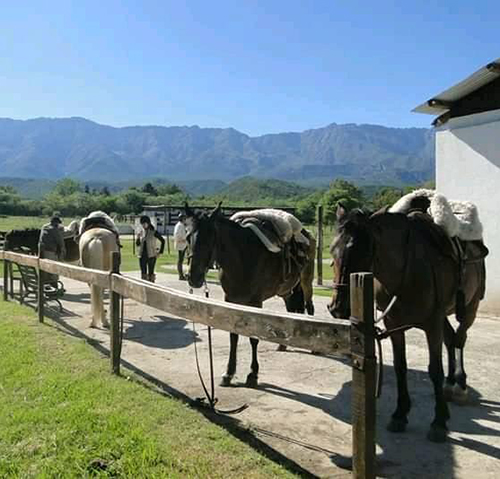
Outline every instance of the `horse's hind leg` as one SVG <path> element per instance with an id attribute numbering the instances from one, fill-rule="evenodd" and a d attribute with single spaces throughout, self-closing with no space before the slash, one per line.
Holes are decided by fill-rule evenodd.
<path id="1" fill-rule="evenodd" d="M 443 333 L 437 328 L 432 331 L 426 331 L 426 335 L 429 349 L 429 374 L 434 386 L 435 398 L 435 417 L 432 423 L 429 431 L 427 437 L 431 442 L 445 442 L 447 435 L 447 422 L 450 416 L 448 406 L 444 397 L 443 388 L 444 372 L 442 362 L 442 353 Z"/>
<path id="2" fill-rule="evenodd" d="M 411 400 L 408 392 L 407 379 L 406 345 L 404 332 L 397 332 L 390 335 L 393 350 L 394 360 L 394 366 L 396 375 L 398 392 L 397 407 L 387 427 L 390 432 L 405 432 L 408 421 L 407 417 L 411 407 Z"/>
<path id="3" fill-rule="evenodd" d="M 228 386 L 230 385 L 236 371 L 237 357 L 237 348 L 239 336 L 234 333 L 230 333 L 230 350 L 229 359 L 226 372 L 222 377 L 221 386 Z"/>
<path id="4" fill-rule="evenodd" d="M 457 361 L 455 373 L 455 383 L 453 391 L 453 400 L 458 403 L 466 403 L 468 394 L 467 393 L 467 376 L 464 365 L 464 352 L 467 335 L 467 331 L 474 322 L 479 302 L 467 305 L 465 319 L 460 324 L 456 331 L 455 344 L 454 344 L 457 357 Z"/>
<path id="5" fill-rule="evenodd" d="M 447 349 L 448 361 L 448 374 L 445 381 L 443 392 L 446 400 L 450 402 L 453 398 L 453 394 L 455 382 L 456 359 L 455 350 L 455 332 L 449 321 L 447 317 L 444 320 L 444 341 Z"/>
<path id="6" fill-rule="evenodd" d="M 246 384 L 249 387 L 257 387 L 258 383 L 258 379 L 259 365 L 257 355 L 258 346 L 259 340 L 255 338 L 250 338 L 250 342 L 252 347 L 252 356 L 251 371 L 247 377 Z"/>

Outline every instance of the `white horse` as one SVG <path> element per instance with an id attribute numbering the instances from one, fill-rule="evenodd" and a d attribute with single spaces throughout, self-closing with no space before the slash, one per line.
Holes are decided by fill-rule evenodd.
<path id="1" fill-rule="evenodd" d="M 94 212 L 88 217 L 83 219 L 80 231 L 81 234 L 79 242 L 80 256 L 81 265 L 87 268 L 109 271 L 111 270 L 111 252 L 119 252 L 118 239 L 116 233 L 116 227 L 109 216 L 101 212 Z M 109 325 L 104 308 L 103 299 L 103 288 L 90 284 L 91 290 L 92 318 L 90 327 L 96 327 L 99 322 L 105 327 L 109 327 Z M 89 218 L 102 218 L 103 226 L 94 226 L 87 230 Z"/>

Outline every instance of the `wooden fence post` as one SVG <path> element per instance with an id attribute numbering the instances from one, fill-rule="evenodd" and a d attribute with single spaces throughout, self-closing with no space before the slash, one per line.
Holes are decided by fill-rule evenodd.
<path id="1" fill-rule="evenodd" d="M 9 277 L 10 281 L 9 288 L 9 293 L 11 298 L 14 299 L 14 267 L 12 262 L 9 262 Z"/>
<path id="2" fill-rule="evenodd" d="M 38 277 L 37 305 L 38 315 L 38 319 L 40 323 L 44 323 L 44 293 L 45 275 L 44 271 L 40 268 L 40 264 L 38 259 L 38 265 L 37 269 Z M 44 257 L 43 246 L 39 244 L 39 259 Z"/>
<path id="3" fill-rule="evenodd" d="M 374 338 L 373 277 L 372 273 L 353 273 L 350 278 L 351 322 L 351 333 L 350 333 L 353 374 L 352 389 L 352 423 L 353 453 L 353 479 L 374 479 L 376 452 L 375 444 L 376 434 L 376 399 L 375 395 L 376 383 L 376 363 Z"/>
<path id="4" fill-rule="evenodd" d="M 320 204 L 317 209 L 317 223 L 318 227 L 317 242 L 317 285 L 323 285 L 323 206 Z"/>
<path id="5" fill-rule="evenodd" d="M 111 323 L 110 328 L 110 349 L 111 371 L 114 374 L 120 375 L 120 356 L 121 350 L 120 346 L 122 338 L 120 336 L 121 332 L 120 327 L 120 295 L 111 289 L 110 294 L 110 319 Z M 114 251 L 111 255 L 112 273 L 119 273 L 120 259 L 120 254 Z M 112 280 L 111 282 L 111 288 L 112 286 Z"/>
<path id="6" fill-rule="evenodd" d="M 3 300 L 6 301 L 8 300 L 9 286 L 9 261 L 5 259 L 3 261 Z"/>

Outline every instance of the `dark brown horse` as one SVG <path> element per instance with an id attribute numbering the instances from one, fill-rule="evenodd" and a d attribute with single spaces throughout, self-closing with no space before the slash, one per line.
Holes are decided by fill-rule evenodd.
<path id="1" fill-rule="evenodd" d="M 283 254 L 270 252 L 252 231 L 223 216 L 219 207 L 213 210 L 210 214 L 196 213 L 186 205 L 186 214 L 191 223 L 191 230 L 188 239 L 191 251 L 189 273 L 189 284 L 196 289 L 204 285 L 207 269 L 215 261 L 219 267 L 219 279 L 225 295 L 225 301 L 261 308 L 265 300 L 277 295 L 284 298 L 288 311 L 304 313 L 305 307 L 313 314 L 312 295 L 312 284 L 314 268 L 309 265 L 310 261 L 314 262 L 314 255 L 308 259 L 305 268 L 294 261 L 287 262 Z M 223 376 L 221 385 L 229 386 L 236 370 L 238 335 L 230 332 L 230 354 L 226 372 Z M 251 387 L 257 386 L 259 366 L 257 356 L 258 339 L 250 338 L 252 349 L 251 371 L 247 378 L 246 384 Z"/>
<path id="2" fill-rule="evenodd" d="M 17 230 L 10 230 L 5 236 L 5 240 L 4 249 L 6 250 L 36 255 L 38 254 L 38 246 L 41 230 L 37 228 L 27 228 L 29 229 Z M 75 236 L 64 238 L 65 243 L 66 255 L 64 259 L 65 262 L 75 262 L 79 260 L 79 249 L 78 242 L 75 241 Z M 72 223 L 70 229 L 76 233 L 77 229 Z"/>
<path id="3" fill-rule="evenodd" d="M 461 285 L 465 295 L 465 308 L 456 332 L 446 316 L 454 313 L 460 272 L 449 238 L 425 213 L 415 211 L 407 215 L 383 211 L 370 215 L 360 210 L 347 211 L 343 206 L 339 206 L 337 216 L 339 221 L 338 232 L 331 248 L 335 269 L 336 295 L 328 309 L 335 318 L 350 317 L 349 276 L 353 272 L 372 271 L 376 280 L 376 300 L 378 309 L 384 311 L 389 308 L 384 320 L 387 331 L 395 331 L 390 335 L 394 354 L 394 366 L 397 378 L 398 396 L 397 406 L 387 429 L 393 432 L 402 432 L 406 429 L 407 419 L 411 406 L 407 385 L 407 369 L 404 330 L 415 326 L 425 332 L 429 350 L 429 374 L 434 387 L 435 399 L 435 416 L 427 436 L 431 441 L 440 442 L 446 440 L 449 412 L 443 387 L 442 345 L 444 340 L 449 354 L 449 370 L 446 382 L 448 392 L 453 391 L 460 397 L 466 393 L 466 379 L 463 354 L 468 329 L 474 322 L 479 303 L 484 294 L 485 269 L 484 265 L 485 247 L 469 242 L 466 247 L 468 257 L 480 259 L 466 264 Z"/>

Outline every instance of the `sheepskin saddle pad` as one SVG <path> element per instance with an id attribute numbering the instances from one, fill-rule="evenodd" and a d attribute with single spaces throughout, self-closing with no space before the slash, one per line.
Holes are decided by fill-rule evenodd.
<path id="1" fill-rule="evenodd" d="M 107 229 L 113 232 L 118 235 L 118 231 L 112 219 L 105 213 L 101 211 L 95 211 L 88 216 L 82 219 L 79 232 L 80 236 L 86 231 L 93 228 L 98 227 Z"/>
<path id="2" fill-rule="evenodd" d="M 482 240 L 483 232 L 483 228 L 475 205 L 466 201 L 455 201 L 449 200 L 443 195 L 434 190 L 424 189 L 419 189 L 400 198 L 389 210 L 389 212 L 398 213 L 407 213 L 412 210 L 419 209 L 429 214 L 432 218 L 434 223 L 442 227 L 450 238 L 457 237 L 464 241 L 471 241 Z"/>
<path id="3" fill-rule="evenodd" d="M 231 216 L 231 220 L 239 223 L 242 227 L 249 228 L 261 241 L 268 250 L 274 253 L 278 253 L 282 251 L 284 246 L 294 240 L 305 247 L 309 246 L 309 240 L 302 232 L 303 228 L 301 223 L 296 217 L 289 213 L 282 210 L 268 208 L 255 210 L 238 212 Z"/>

